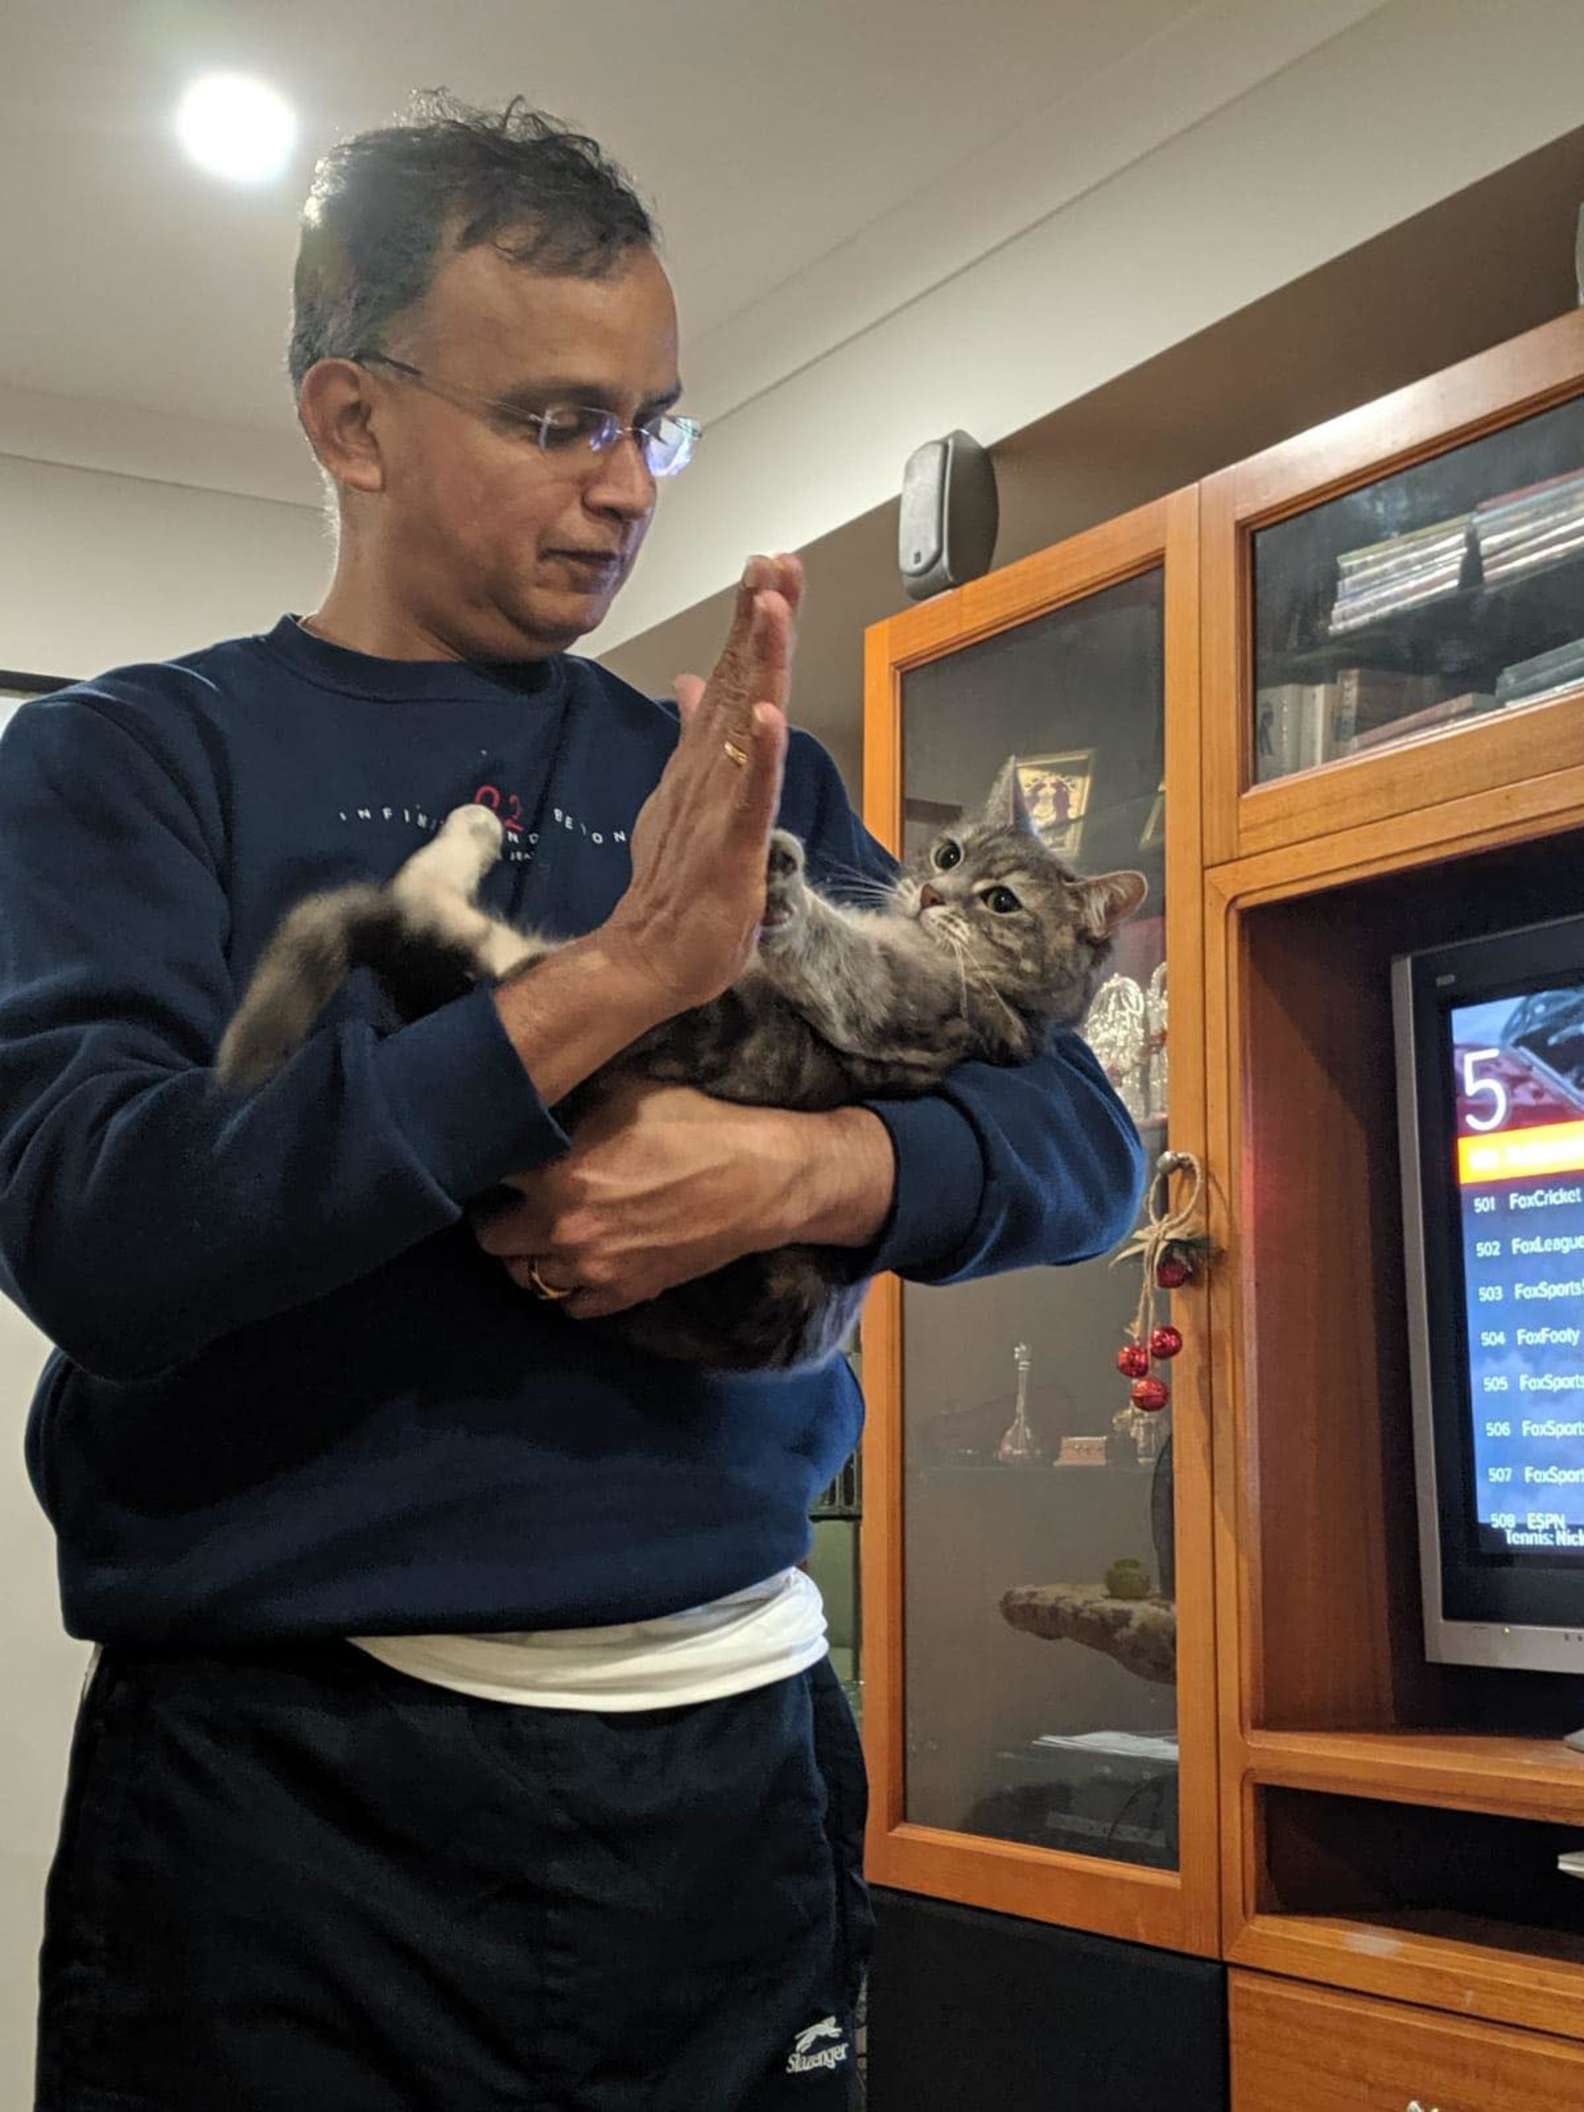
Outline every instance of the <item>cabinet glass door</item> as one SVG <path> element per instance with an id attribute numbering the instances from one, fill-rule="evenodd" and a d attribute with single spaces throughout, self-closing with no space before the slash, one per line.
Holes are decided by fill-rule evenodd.
<path id="1" fill-rule="evenodd" d="M 1098 1259 L 943 1288 L 903 1286 L 901 1324 L 904 1818 L 916 1826 L 1174 1870 L 1179 1850 L 1171 1411 L 1139 1413 L 1115 1361 L 1139 1300 L 1139 1264 Z M 1040 831 L 1081 874 L 1140 869 L 1150 885 L 1142 910 L 1122 928 L 1084 1030 L 1138 1124 L 1152 1160 L 1166 1144 L 1168 1095 L 1163 572 L 1159 566 L 906 671 L 901 676 L 902 850 L 910 856 L 979 801 L 1010 757 Z"/>
<path id="2" fill-rule="evenodd" d="M 1584 691 L 1584 400 L 1582 396 L 1255 532 L 1253 539 L 1255 656 L 1254 781 L 1259 784 Z"/>

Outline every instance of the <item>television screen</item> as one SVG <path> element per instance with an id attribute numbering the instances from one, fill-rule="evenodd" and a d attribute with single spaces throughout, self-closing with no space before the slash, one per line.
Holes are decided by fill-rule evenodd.
<path id="1" fill-rule="evenodd" d="M 1394 964 L 1409 1329 L 1427 1647 L 1433 1659 L 1584 1671 L 1584 918 L 1571 918 L 1409 955 Z"/>
<path id="2" fill-rule="evenodd" d="M 1474 1519 L 1482 1552 L 1530 1548 L 1567 1550 L 1584 1559 L 1584 1088 L 1584 977 L 1571 984 L 1450 1008 L 1448 1018 L 1454 1092 L 1459 1229 Z"/>

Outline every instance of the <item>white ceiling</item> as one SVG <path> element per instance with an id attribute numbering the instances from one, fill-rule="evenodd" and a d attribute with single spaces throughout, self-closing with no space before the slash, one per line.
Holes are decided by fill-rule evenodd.
<path id="1" fill-rule="evenodd" d="M 721 349 L 737 323 L 903 204 L 976 163 L 1017 128 L 1115 96 L 1126 72 L 1214 6 L 1179 0 L 871 0 L 584 0 L 554 7 L 527 0 L 466 0 L 446 8 L 396 0 L 10 0 L 0 32 L 0 388 L 42 425 L 104 428 L 106 404 L 271 443 L 294 432 L 282 365 L 298 213 L 315 156 L 337 136 L 392 119 L 413 87 L 440 86 L 494 104 L 517 92 L 591 131 L 627 166 L 658 212 L 691 346 L 720 399 Z M 175 102 L 199 72 L 254 71 L 290 100 L 303 125 L 299 151 L 285 178 L 258 192 L 220 185 L 185 162 L 171 132 Z M 718 416 L 731 405 L 693 393 L 692 407 Z M 301 497 L 316 495 L 303 462 Z"/>

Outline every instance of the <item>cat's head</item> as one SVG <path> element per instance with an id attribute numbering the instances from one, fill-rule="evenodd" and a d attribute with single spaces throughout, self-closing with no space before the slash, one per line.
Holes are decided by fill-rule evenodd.
<path id="1" fill-rule="evenodd" d="M 1091 878 L 1079 876 L 1044 844 L 1022 799 L 1014 761 L 1007 762 L 981 811 L 942 831 L 909 868 L 898 885 L 898 909 L 916 919 L 924 936 L 960 960 L 965 972 L 1025 1015 L 1059 1024 L 1079 1023 L 1111 953 L 1115 930 L 1143 904 L 1149 886 L 1143 873 L 1122 870 Z"/>

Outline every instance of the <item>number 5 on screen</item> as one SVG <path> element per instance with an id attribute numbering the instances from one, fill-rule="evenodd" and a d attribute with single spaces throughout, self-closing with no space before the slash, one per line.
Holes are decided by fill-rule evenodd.
<path id="1" fill-rule="evenodd" d="M 1500 1059 L 1502 1052 L 1498 1049 L 1482 1049 L 1466 1052 L 1463 1058 L 1463 1094 L 1471 1102 L 1488 1095 L 1492 1111 L 1484 1120 L 1472 1113 L 1466 1116 L 1466 1127 L 1482 1133 L 1499 1129 L 1508 1117 L 1509 1098 L 1506 1088 L 1497 1078 L 1476 1078 L 1476 1065 Z"/>

